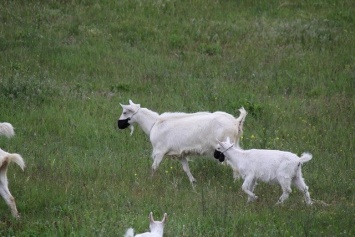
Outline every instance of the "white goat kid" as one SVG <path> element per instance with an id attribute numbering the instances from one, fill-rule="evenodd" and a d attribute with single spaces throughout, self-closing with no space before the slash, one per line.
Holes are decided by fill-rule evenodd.
<path id="1" fill-rule="evenodd" d="M 141 233 L 141 234 L 134 235 L 134 230 L 133 228 L 129 228 L 126 232 L 125 236 L 123 237 L 163 237 L 164 227 L 167 220 L 167 213 L 164 214 L 162 221 L 155 221 L 153 217 L 153 213 L 151 211 L 149 215 L 150 224 L 149 229 L 150 227 L 150 232 Z"/>
<path id="2" fill-rule="evenodd" d="M 247 113 L 242 107 L 240 110 L 240 116 L 236 118 L 229 114 L 224 112 L 216 112 L 212 113 L 208 112 L 188 113 L 164 113 L 160 115 L 155 112 L 145 108 L 141 108 L 139 104 L 135 104 L 129 99 L 129 105 L 122 105 L 123 111 L 118 121 L 118 126 L 120 129 L 131 128 L 132 135 L 134 123 L 138 123 L 142 129 L 150 138 L 153 149 L 152 156 L 153 160 L 152 168 L 153 172 L 156 171 L 165 154 L 166 155 L 177 157 L 180 161 L 184 170 L 192 184 L 196 181 L 190 171 L 187 159 L 187 155 L 208 155 L 212 156 L 216 147 L 215 139 L 225 139 L 228 135 L 234 142 L 238 142 L 242 133 L 243 123 Z"/>
<path id="3" fill-rule="evenodd" d="M 1 122 L 3 123 L 0 123 L 0 135 L 3 135 L 10 138 L 11 137 L 15 135 L 13 126 L 9 123 L 5 122 Z"/>
<path id="4" fill-rule="evenodd" d="M 238 169 L 244 181 L 242 188 L 243 191 L 248 194 L 248 202 L 253 201 L 258 197 L 253 192 L 257 179 L 267 183 L 277 183 L 281 186 L 283 193 L 276 204 L 281 204 L 289 197 L 289 193 L 291 193 L 291 183 L 293 183 L 304 195 L 305 200 L 308 205 L 312 204 L 308 188 L 303 179 L 301 169 L 302 164 L 312 159 L 312 155 L 308 153 L 303 153 L 301 157 L 298 157 L 297 155 L 290 152 L 275 150 L 263 150 L 259 149 L 243 150 L 231 142 L 229 138 L 224 142 L 218 141 L 218 145 L 216 150 L 225 156 L 228 164 L 234 169 Z"/>
<path id="5" fill-rule="evenodd" d="M 22 158 L 19 154 L 11 154 L 7 152 L 0 149 L 0 194 L 4 199 L 8 206 L 10 207 L 12 214 L 15 218 L 19 218 L 19 215 L 16 206 L 15 200 L 13 196 L 11 194 L 8 187 L 7 173 L 7 169 L 8 165 L 11 161 L 14 162 L 19 165 L 22 170 L 24 169 L 25 165 L 25 164 Z"/>

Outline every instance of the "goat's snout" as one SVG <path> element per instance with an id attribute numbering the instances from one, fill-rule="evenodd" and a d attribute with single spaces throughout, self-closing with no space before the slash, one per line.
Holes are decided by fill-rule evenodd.
<path id="1" fill-rule="evenodd" d="M 218 159 L 221 163 L 222 162 L 225 160 L 225 155 L 221 152 L 217 150 L 215 150 L 214 153 L 214 158 Z"/>
<path id="2" fill-rule="evenodd" d="M 118 128 L 120 129 L 124 129 L 130 126 L 129 122 L 130 118 L 126 118 L 128 119 L 124 119 L 118 120 Z"/>

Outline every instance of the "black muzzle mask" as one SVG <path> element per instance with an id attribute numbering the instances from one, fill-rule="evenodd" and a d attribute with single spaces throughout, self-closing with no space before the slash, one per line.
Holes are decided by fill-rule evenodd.
<path id="1" fill-rule="evenodd" d="M 225 155 L 221 152 L 217 150 L 215 150 L 214 153 L 214 158 L 218 159 L 221 163 L 222 162 L 225 160 Z"/>
<path id="2" fill-rule="evenodd" d="M 118 128 L 120 129 L 124 129 L 130 126 L 129 122 L 127 122 L 131 119 L 129 118 L 126 119 L 118 120 Z"/>

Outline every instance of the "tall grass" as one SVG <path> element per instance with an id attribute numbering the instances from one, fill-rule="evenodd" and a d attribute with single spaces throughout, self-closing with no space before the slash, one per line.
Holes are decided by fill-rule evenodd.
<path id="1" fill-rule="evenodd" d="M 5 202 L 0 202 L 0 236 L 122 236 L 126 229 L 132 225 L 139 233 L 148 229 L 147 215 L 151 210 L 157 218 L 167 211 L 166 236 L 353 236 L 354 204 L 354 124 L 355 110 L 354 89 L 355 75 L 354 4 L 350 1 L 221 1 L 124 1 L 0 1 L 0 121 L 9 121 L 16 127 L 16 136 L 12 139 L 0 138 L 1 149 L 22 154 L 27 164 L 26 172 L 21 172 L 15 165 L 11 165 L 8 173 L 11 190 L 16 199 L 22 218 L 18 221 L 12 218 Z M 231 169 L 208 159 L 197 159 L 190 163 L 191 170 L 198 182 L 196 190 L 192 189 L 180 163 L 171 159 L 164 159 L 156 176 L 151 177 L 151 146 L 148 138 L 138 127 L 131 138 L 128 131 L 117 130 L 116 122 L 121 112 L 120 103 L 126 104 L 129 99 L 159 113 L 167 111 L 212 111 L 221 110 L 238 116 L 238 108 L 244 106 L 248 112 L 241 144 L 245 148 L 260 148 L 289 150 L 299 154 L 305 151 L 311 152 L 315 158 L 303 167 L 303 173 L 315 203 L 311 208 L 302 203 L 302 195 L 295 190 L 282 207 L 273 206 L 281 192 L 277 186 L 259 184 L 256 189 L 259 201 L 246 205 L 247 196 L 240 189 L 241 181 L 233 182 Z"/>

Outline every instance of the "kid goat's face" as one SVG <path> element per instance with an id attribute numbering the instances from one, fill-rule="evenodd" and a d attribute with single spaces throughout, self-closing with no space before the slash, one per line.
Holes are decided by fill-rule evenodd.
<path id="1" fill-rule="evenodd" d="M 217 139 L 218 143 L 216 148 L 214 152 L 214 157 L 220 161 L 221 162 L 222 162 L 226 159 L 225 158 L 224 152 L 234 146 L 234 143 L 231 143 L 229 137 L 226 138 L 228 139 L 224 142 L 222 142 Z"/>
<path id="2" fill-rule="evenodd" d="M 218 144 L 214 152 L 214 158 L 218 159 L 221 163 L 222 162 L 225 160 L 225 156 L 222 152 L 221 149 L 222 151 L 222 146 L 219 144 Z"/>

